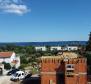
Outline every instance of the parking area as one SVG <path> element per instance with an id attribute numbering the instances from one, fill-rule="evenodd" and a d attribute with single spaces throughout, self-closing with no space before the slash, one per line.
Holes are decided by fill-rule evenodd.
<path id="1" fill-rule="evenodd" d="M 31 84 L 29 83 L 34 84 L 40 84 L 40 78 L 39 74 L 36 74 L 31 76 L 31 72 L 30 74 L 26 75 L 24 79 L 19 81 L 15 81 L 11 80 L 13 81 L 9 80 L 13 77 L 10 75 L 5 75 L 5 74 L 1 76 L 0 77 L 0 84 Z"/>

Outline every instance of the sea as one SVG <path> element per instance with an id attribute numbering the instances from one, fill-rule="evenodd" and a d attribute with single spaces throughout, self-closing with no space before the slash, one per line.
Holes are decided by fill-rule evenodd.
<path id="1" fill-rule="evenodd" d="M 23 46 L 68 46 L 66 45 L 71 46 L 77 46 L 82 45 L 83 46 L 87 45 L 87 41 L 53 41 L 49 42 L 2 42 L 1 41 L 0 46 L 10 45 Z"/>

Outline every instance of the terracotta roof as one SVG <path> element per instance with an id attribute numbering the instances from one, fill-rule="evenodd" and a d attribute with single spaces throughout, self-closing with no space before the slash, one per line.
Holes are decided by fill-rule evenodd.
<path id="1" fill-rule="evenodd" d="M 0 52 L 0 58 L 7 58 L 12 56 L 13 52 Z"/>

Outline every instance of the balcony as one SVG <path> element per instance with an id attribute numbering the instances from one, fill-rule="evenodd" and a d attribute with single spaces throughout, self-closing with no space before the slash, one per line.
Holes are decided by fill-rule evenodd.
<path id="1" fill-rule="evenodd" d="M 74 75 L 74 73 L 72 72 L 66 72 L 67 77 L 69 75 Z"/>
<path id="2" fill-rule="evenodd" d="M 66 70 L 74 70 L 74 68 L 66 68 Z"/>

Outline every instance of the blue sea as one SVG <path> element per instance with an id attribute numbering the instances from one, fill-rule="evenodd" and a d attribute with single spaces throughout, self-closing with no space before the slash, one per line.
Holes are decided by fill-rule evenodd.
<path id="1" fill-rule="evenodd" d="M 67 45 L 72 46 L 85 45 L 87 44 L 87 41 L 54 41 L 50 42 L 8 42 L 0 43 L 0 46 L 9 45 L 14 44 L 12 45 L 21 46 L 66 46 Z"/>

